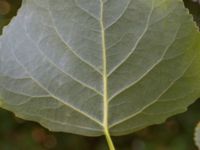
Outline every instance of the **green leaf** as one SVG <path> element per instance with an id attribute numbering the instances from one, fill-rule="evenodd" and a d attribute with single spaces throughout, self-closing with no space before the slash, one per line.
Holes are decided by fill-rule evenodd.
<path id="1" fill-rule="evenodd" d="M 2 107 L 13 112 L 18 116 L 25 119 L 36 121 L 53 131 L 60 131 L 92 136 L 107 135 L 109 141 L 109 135 L 123 135 L 140 129 L 153 124 L 161 123 L 168 117 L 186 110 L 187 106 L 194 102 L 199 97 L 200 89 L 200 36 L 193 22 L 192 18 L 184 7 L 182 0 L 58 0 L 24 0 L 18 14 L 5 29 L 0 39 L 0 94 Z"/>
<path id="2" fill-rule="evenodd" d="M 200 124 L 198 124 L 195 130 L 195 142 L 198 148 L 200 149 Z"/>

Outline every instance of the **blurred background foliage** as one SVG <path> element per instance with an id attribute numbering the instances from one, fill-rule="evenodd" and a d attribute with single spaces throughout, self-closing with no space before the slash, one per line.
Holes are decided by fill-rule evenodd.
<path id="1" fill-rule="evenodd" d="M 0 108 L 0 150 L 65 150 L 107 150 L 106 142 L 103 137 L 92 138 L 75 135 L 64 133 L 54 133 L 50 132 L 36 123 L 25 121 L 17 118 L 11 113 Z M 113 138 L 115 144 L 118 150 L 198 150 L 195 146 L 193 138 L 194 133 L 194 129 L 196 125 L 200 120 L 200 101 L 198 101 L 189 107 L 188 111 L 184 113 L 170 118 L 164 123 L 160 125 L 155 125 L 142 130 L 128 136 L 116 137 Z M 22 0 L 0 0 L 0 34 L 2 31 L 3 26 L 7 25 L 12 17 L 16 15 L 17 10 L 20 6 Z M 197 25 L 200 25 L 200 5 L 191 1 L 193 0 L 184 0 L 186 6 L 194 17 L 194 19 L 197 23 Z"/>

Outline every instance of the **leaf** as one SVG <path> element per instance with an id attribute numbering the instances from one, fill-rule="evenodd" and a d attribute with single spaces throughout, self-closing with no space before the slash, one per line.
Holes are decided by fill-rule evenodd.
<path id="1" fill-rule="evenodd" d="M 21 8 L 17 15 L 5 29 L 0 39 L 0 93 L 2 107 L 13 112 L 18 116 L 25 119 L 36 121 L 53 131 L 60 131 L 92 136 L 97 136 L 110 133 L 112 135 L 123 135 L 140 129 L 153 124 L 161 123 L 168 117 L 186 110 L 187 106 L 194 102 L 199 97 L 200 89 L 200 43 L 200 36 L 190 16 L 180 0 L 56 0 L 24 0 Z"/>
<path id="2" fill-rule="evenodd" d="M 200 149 L 200 124 L 198 124 L 195 130 L 195 142 L 198 148 Z"/>

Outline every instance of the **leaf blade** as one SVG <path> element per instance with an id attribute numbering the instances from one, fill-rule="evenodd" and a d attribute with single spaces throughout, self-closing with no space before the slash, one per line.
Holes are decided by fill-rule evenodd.
<path id="1" fill-rule="evenodd" d="M 198 51 L 200 36 L 190 16 L 180 1 L 167 0 L 126 0 L 122 2 L 114 0 L 86 0 L 82 1 L 76 0 L 62 1 L 46 0 L 42 2 L 38 0 L 25 0 L 17 16 L 5 30 L 0 40 L 0 91 L 2 107 L 14 112 L 23 118 L 39 122 L 51 130 L 68 132 L 92 136 L 98 136 L 108 132 L 114 135 L 123 135 L 137 130 L 149 125 L 162 122 L 168 117 L 185 110 L 187 106 L 199 97 L 200 83 L 199 61 L 200 55 Z"/>

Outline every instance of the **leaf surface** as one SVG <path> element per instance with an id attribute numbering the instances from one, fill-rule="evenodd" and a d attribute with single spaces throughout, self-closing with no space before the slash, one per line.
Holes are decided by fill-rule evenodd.
<path id="1" fill-rule="evenodd" d="M 20 10 L 9 26 L 5 28 L 0 40 L 0 88 L 1 106 L 13 112 L 18 116 L 25 119 L 36 121 L 53 131 L 61 131 L 92 136 L 104 135 L 104 129 L 108 128 L 111 135 L 123 135 L 140 129 L 150 125 L 162 122 L 168 117 L 186 110 L 187 106 L 199 97 L 200 89 L 200 36 L 190 16 L 180 0 L 58 0 L 24 0 Z"/>

